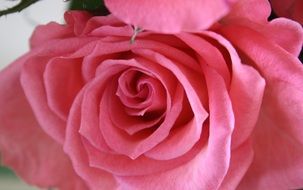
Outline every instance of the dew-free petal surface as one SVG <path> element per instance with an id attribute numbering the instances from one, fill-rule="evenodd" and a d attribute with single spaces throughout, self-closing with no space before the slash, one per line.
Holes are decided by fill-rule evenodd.
<path id="1" fill-rule="evenodd" d="M 2 71 L 0 73 L 0 103 L 1 107 L 0 112 L 0 145 L 1 157 L 4 164 L 14 169 L 15 172 L 27 182 L 33 185 L 46 188 L 51 187 L 58 187 L 63 190 L 75 189 L 78 190 L 83 190 L 87 188 L 83 181 L 76 175 L 67 156 L 63 151 L 61 146 L 44 132 L 39 125 L 26 98 L 20 83 L 20 74 L 21 68 L 27 59 L 29 54 L 18 60 Z"/>
<path id="2" fill-rule="evenodd" d="M 278 46 L 272 43 L 258 33 L 246 27 L 235 27 L 231 26 L 222 29 L 221 33 L 226 37 L 239 49 L 243 52 L 243 58 L 245 62 L 252 65 L 257 68 L 266 81 L 266 87 L 259 117 L 253 136 L 254 160 L 243 180 L 240 185 L 240 189 L 262 189 L 266 188 L 277 189 L 298 189 L 302 187 L 302 173 L 303 161 L 302 157 L 303 151 L 302 147 L 303 141 L 302 119 L 303 111 L 302 97 L 303 81 L 303 67 L 299 60 Z M 250 39 L 245 37 L 250 35 Z"/>
<path id="3" fill-rule="evenodd" d="M 154 1 L 146 0 L 105 0 L 106 5 L 113 15 L 125 22 L 144 29 L 160 32 L 169 33 L 177 33 L 183 31 L 197 31 L 206 29 L 222 17 L 227 14 L 235 0 L 193 0 L 189 1 L 185 0 L 152 0 Z"/>

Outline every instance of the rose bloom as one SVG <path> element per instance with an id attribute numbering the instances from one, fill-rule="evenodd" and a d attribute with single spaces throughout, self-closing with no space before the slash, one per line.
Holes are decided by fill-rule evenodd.
<path id="1" fill-rule="evenodd" d="M 277 0 L 271 0 L 271 2 L 274 12 L 279 16 L 289 18 L 294 20 L 302 24 L 303 24 L 303 1 L 301 0 L 283 0 L 285 1 Z"/>
<path id="2" fill-rule="evenodd" d="M 43 187 L 55 187 L 68 190 L 101 189 L 156 189 L 181 190 L 276 189 L 297 189 L 303 187 L 303 116 L 303 66 L 297 58 L 303 42 L 303 33 L 300 25 L 284 18 L 266 21 L 271 11 L 268 1 L 239 1 L 231 12 L 208 30 L 197 33 L 182 33 L 171 35 L 144 31 L 138 34 L 134 42 L 130 44 L 130 39 L 133 34 L 133 28 L 123 23 L 111 15 L 94 17 L 84 12 L 67 12 L 65 16 L 67 25 L 52 23 L 37 28 L 30 41 L 31 50 L 0 73 L 0 147 L 3 163 L 11 168 L 28 183 Z"/>

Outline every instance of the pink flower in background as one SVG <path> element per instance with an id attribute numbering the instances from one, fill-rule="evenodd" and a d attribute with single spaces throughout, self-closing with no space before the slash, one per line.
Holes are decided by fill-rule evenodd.
<path id="1" fill-rule="evenodd" d="M 31 51 L 0 72 L 0 149 L 4 164 L 11 167 L 29 183 L 44 187 L 58 187 L 62 189 L 173 189 L 251 189 L 255 190 L 270 189 L 297 189 L 303 187 L 303 148 L 303 118 L 303 66 L 297 58 L 303 43 L 303 32 L 301 26 L 293 21 L 281 18 L 268 22 L 270 7 L 268 1 L 258 0 L 242 0 L 235 4 L 230 13 L 209 29 L 195 33 L 182 33 L 171 35 L 145 31 L 138 34 L 133 44 L 130 40 L 134 29 L 111 15 L 104 17 L 95 17 L 83 12 L 67 12 L 65 16 L 67 24 L 61 25 L 54 23 L 38 27 L 31 38 Z"/>
<path id="2" fill-rule="evenodd" d="M 106 6 L 116 17 L 129 24 L 134 25 L 143 29 L 167 33 L 177 33 L 181 31 L 194 32 L 206 29 L 228 13 L 231 7 L 236 0 L 166 0 L 105 0 Z"/>
<path id="3" fill-rule="evenodd" d="M 302 24 L 303 24 L 303 1 L 301 0 L 283 0 L 285 1 L 277 0 L 271 0 L 271 2 L 274 12 L 279 16 L 289 18 L 294 20 Z"/>

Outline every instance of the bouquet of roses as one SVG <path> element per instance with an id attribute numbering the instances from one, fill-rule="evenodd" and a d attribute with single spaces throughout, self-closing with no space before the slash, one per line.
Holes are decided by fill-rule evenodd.
<path id="1" fill-rule="evenodd" d="M 115 189 L 186 190 L 222 190 L 245 189 L 258 190 L 271 189 L 276 190 L 299 189 L 303 187 L 303 66 L 298 58 L 303 44 L 303 0 L 278 1 L 256 0 L 105 0 L 105 7 L 100 1 L 88 11 L 66 11 L 65 16 L 66 24 L 62 25 L 52 22 L 46 25 L 38 26 L 30 39 L 30 51 L 0 72 L 0 151 L 3 164 L 10 167 L 23 179 L 30 184 L 43 188 L 52 187 L 65 190 L 111 190 Z M 5 14 L 21 9 L 36 1 L 23 0 L 18 6 L 0 13 Z M 279 18 L 269 19 L 273 7 Z"/>

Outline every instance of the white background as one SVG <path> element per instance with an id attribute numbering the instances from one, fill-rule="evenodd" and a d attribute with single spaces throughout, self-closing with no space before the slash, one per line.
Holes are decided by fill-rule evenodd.
<path id="1" fill-rule="evenodd" d="M 45 24 L 51 21 L 57 21 L 63 24 L 63 14 L 68 4 L 62 0 L 41 0 L 27 9 L 19 13 L 12 14 L 5 16 L 0 17 L 0 69 L 1 69 L 10 63 L 28 50 L 28 40 L 32 32 L 36 25 L 41 24 Z M 19 2 L 15 0 L 0 0 L 0 10 L 11 6 Z"/>

